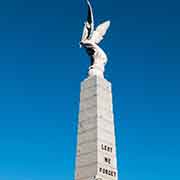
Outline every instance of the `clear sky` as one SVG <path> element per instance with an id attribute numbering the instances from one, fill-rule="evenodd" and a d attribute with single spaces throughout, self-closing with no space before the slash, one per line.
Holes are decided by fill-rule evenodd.
<path id="1" fill-rule="evenodd" d="M 84 0 L 0 0 L 0 7 L 0 180 L 73 180 L 74 173 L 76 137 L 80 87 L 80 83 L 86 76 L 89 60 L 85 53 L 78 45 L 84 21 L 86 17 L 86 8 Z M 179 0 L 91 0 L 95 9 L 96 24 L 109 18 L 112 22 L 111 27 L 102 45 L 109 57 L 109 62 L 106 68 L 106 78 L 113 83 L 113 96 L 118 149 L 117 151 L 119 174 L 121 180 L 180 180 L 180 174 L 180 9 Z"/>

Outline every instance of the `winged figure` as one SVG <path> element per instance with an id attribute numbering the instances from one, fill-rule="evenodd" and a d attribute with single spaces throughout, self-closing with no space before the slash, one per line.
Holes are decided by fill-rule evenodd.
<path id="1" fill-rule="evenodd" d="M 99 75 L 103 76 L 104 71 L 104 67 L 107 62 L 107 57 L 105 53 L 98 45 L 103 39 L 103 38 L 107 31 L 110 25 L 110 21 L 106 21 L 101 24 L 98 26 L 97 27 L 95 31 L 94 26 L 94 20 L 92 7 L 89 1 L 90 0 L 86 0 L 88 8 L 88 13 L 87 20 L 84 24 L 84 27 L 82 37 L 80 43 L 80 47 L 84 47 L 85 48 L 87 53 L 90 57 L 91 61 L 91 65 L 89 68 L 89 75 Z"/>

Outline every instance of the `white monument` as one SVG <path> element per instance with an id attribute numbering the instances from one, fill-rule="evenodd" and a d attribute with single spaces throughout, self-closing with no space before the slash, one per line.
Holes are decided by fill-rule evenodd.
<path id="1" fill-rule="evenodd" d="M 115 133 L 114 128 L 114 122 L 112 102 L 112 98 L 111 83 L 107 81 L 104 77 L 104 68 L 107 61 L 107 57 L 105 53 L 97 44 L 103 39 L 102 37 L 106 32 L 110 24 L 109 20 L 98 26 L 94 32 L 94 23 L 92 10 L 90 2 L 87 0 L 88 8 L 88 18 L 85 24 L 82 38 L 80 42 L 81 46 L 85 48 L 91 60 L 91 65 L 89 68 L 88 77 L 81 84 L 80 107 L 79 117 L 78 134 L 77 148 L 76 163 L 75 180 L 117 180 L 118 178 L 117 168 L 116 151 Z"/>

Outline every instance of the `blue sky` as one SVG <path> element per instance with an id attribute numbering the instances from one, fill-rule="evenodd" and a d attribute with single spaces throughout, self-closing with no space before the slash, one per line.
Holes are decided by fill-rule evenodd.
<path id="1" fill-rule="evenodd" d="M 25 0 L 0 0 L 0 7 L 0 180 L 7 180 L 73 180 L 74 172 L 77 124 L 79 100 L 80 83 L 86 76 L 89 60 L 84 51 L 78 45 L 84 21 L 86 17 L 86 8 L 84 0 L 71 0 L 67 1 L 57 0 L 33 0 L 29 1 Z M 180 180 L 180 173 L 180 55 L 180 5 L 178 0 L 156 0 L 146 1 L 142 0 L 110 1 L 91 0 L 95 10 L 96 24 L 109 18 L 112 22 L 111 27 L 102 45 L 109 57 L 109 61 L 106 67 L 106 78 L 113 83 L 113 95 L 117 141 L 117 148 L 119 176 L 122 180 Z"/>

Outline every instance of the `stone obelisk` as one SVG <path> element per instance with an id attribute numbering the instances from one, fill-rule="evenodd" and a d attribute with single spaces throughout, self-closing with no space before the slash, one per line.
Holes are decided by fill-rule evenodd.
<path id="1" fill-rule="evenodd" d="M 75 180 L 117 180 L 118 178 L 117 168 L 115 135 L 114 124 L 113 110 L 112 95 L 111 83 L 107 81 L 104 77 L 104 67 L 107 61 L 106 55 L 102 49 L 97 45 L 102 39 L 102 37 L 98 37 L 104 35 L 110 25 L 109 21 L 102 23 L 94 32 L 94 24 L 91 4 L 87 0 L 88 6 L 88 19 L 85 25 L 82 39 L 80 43 L 86 50 L 91 59 L 91 66 L 89 67 L 88 76 L 81 84 L 80 102 L 80 106 L 78 128 L 77 153 L 76 157 L 76 161 Z"/>
<path id="2" fill-rule="evenodd" d="M 90 76 L 82 82 L 81 86 L 80 105 L 79 119 L 78 134 L 77 153 L 76 160 L 76 175 L 75 180 L 90 180 L 94 179 L 102 178 L 102 180 L 116 180 L 117 178 L 116 148 L 114 128 L 114 123 L 112 103 L 112 98 L 111 83 L 105 79 L 101 77 L 95 76 Z"/>

